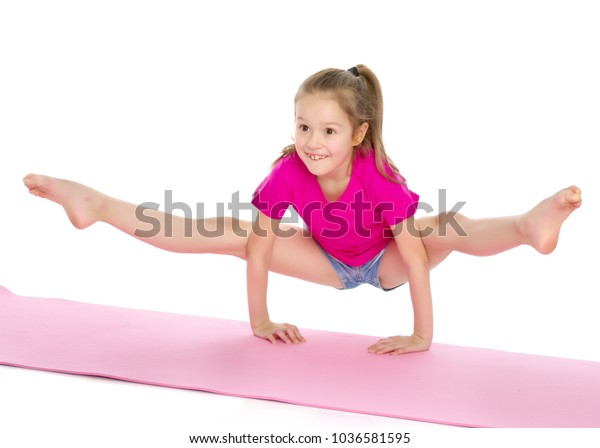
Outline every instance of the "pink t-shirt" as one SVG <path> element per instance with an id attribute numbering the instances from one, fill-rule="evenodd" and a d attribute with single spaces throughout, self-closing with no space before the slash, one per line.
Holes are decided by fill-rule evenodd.
<path id="1" fill-rule="evenodd" d="M 392 236 L 390 227 L 413 215 L 417 209 L 419 196 L 408 189 L 405 183 L 397 184 L 388 180 L 378 172 L 375 162 L 374 151 L 370 151 L 365 158 L 357 154 L 354 159 L 349 184 L 340 198 L 335 201 L 329 201 L 325 198 L 316 176 L 309 171 L 303 161 L 294 153 L 281 159 L 254 192 L 252 203 L 256 208 L 272 219 L 281 219 L 290 205 L 298 212 L 313 237 L 327 252 L 340 261 L 352 266 L 359 266 L 365 264 L 387 246 Z M 386 165 L 386 171 L 392 172 Z"/>

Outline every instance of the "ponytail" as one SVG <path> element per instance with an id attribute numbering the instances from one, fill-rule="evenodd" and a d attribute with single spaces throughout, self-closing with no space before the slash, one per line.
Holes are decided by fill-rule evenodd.
<path id="1" fill-rule="evenodd" d="M 360 64 L 356 66 L 359 74 L 358 78 L 364 82 L 367 88 L 367 93 L 361 98 L 356 98 L 359 102 L 363 101 L 370 110 L 364 114 L 364 120 L 361 122 L 369 122 L 369 127 L 363 141 L 356 149 L 362 155 L 366 155 L 371 149 L 375 151 L 375 158 L 378 171 L 387 179 L 395 183 L 405 183 L 404 179 L 400 174 L 398 169 L 386 153 L 383 141 L 383 98 L 381 86 L 378 79 L 372 70 L 364 65 Z M 392 172 L 391 174 L 385 169 L 385 165 L 389 166 Z"/>

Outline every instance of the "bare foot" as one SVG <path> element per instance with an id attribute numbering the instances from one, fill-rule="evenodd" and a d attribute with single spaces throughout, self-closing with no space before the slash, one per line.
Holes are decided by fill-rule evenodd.
<path id="1" fill-rule="evenodd" d="M 582 201 L 581 194 L 581 190 L 575 186 L 571 186 L 562 190 L 547 198 L 541 202 L 531 210 L 523 215 L 521 221 L 521 231 L 526 237 L 530 245 L 543 254 L 550 254 L 555 248 L 558 241 L 561 225 L 573 211 L 581 206 Z"/>
<path id="2" fill-rule="evenodd" d="M 100 211 L 103 200 L 103 195 L 97 191 L 78 183 L 66 180 L 41 175 L 29 174 L 23 180 L 25 185 L 33 195 L 53 201 L 63 206 L 72 224 L 79 229 L 84 229 L 100 219 Z"/>

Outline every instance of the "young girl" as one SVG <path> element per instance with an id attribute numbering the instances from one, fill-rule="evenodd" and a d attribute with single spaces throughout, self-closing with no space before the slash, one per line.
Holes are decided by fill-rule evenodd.
<path id="1" fill-rule="evenodd" d="M 395 354 L 429 350 L 433 335 L 433 316 L 429 272 L 453 251 L 482 256 L 495 254 L 523 244 L 530 245 L 543 254 L 551 253 L 556 246 L 561 226 L 570 213 L 581 205 L 581 191 L 573 186 L 561 190 L 522 215 L 474 220 L 454 212 L 414 220 L 419 197 L 408 188 L 405 180 L 385 152 L 382 137 L 382 119 L 383 105 L 380 84 L 372 71 L 362 64 L 347 70 L 327 69 L 310 76 L 300 87 L 295 98 L 295 143 L 286 148 L 274 164 L 271 172 L 256 189 L 252 202 L 260 212 L 254 223 L 230 218 L 209 218 L 190 224 L 189 220 L 152 209 L 143 209 L 144 221 L 139 219 L 139 207 L 70 181 L 32 174 L 25 177 L 24 182 L 30 193 L 62 204 L 72 224 L 81 230 L 98 221 L 103 221 L 149 244 L 173 252 L 228 254 L 247 260 L 247 286 L 250 322 L 254 335 L 272 342 L 299 343 L 305 341 L 297 326 L 271 322 L 267 307 L 268 270 L 340 289 L 349 289 L 365 282 L 387 292 L 408 281 L 414 312 L 414 330 L 411 336 L 395 336 L 379 340 L 367 349 L 373 354 Z M 279 222 L 290 204 L 306 222 L 307 229 L 284 225 Z M 167 217 L 171 224 L 169 233 L 143 231 L 150 219 L 164 230 Z"/>

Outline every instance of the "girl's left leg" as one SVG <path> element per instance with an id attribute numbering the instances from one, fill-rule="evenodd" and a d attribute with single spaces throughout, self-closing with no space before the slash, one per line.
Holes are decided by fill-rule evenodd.
<path id="1" fill-rule="evenodd" d="M 572 212 L 581 205 L 581 191 L 572 185 L 545 199 L 532 209 L 521 215 L 494 218 L 474 219 L 458 214 L 448 214 L 422 218 L 416 221 L 424 245 L 427 252 L 430 268 L 434 268 L 453 251 L 479 256 L 487 256 L 496 254 L 524 244 L 531 246 L 543 254 L 550 254 L 557 246 L 561 225 Z M 407 281 L 406 267 L 400 256 L 396 245 L 392 243 L 383 258 L 380 270 L 380 281 L 383 288 L 390 288 Z"/>

